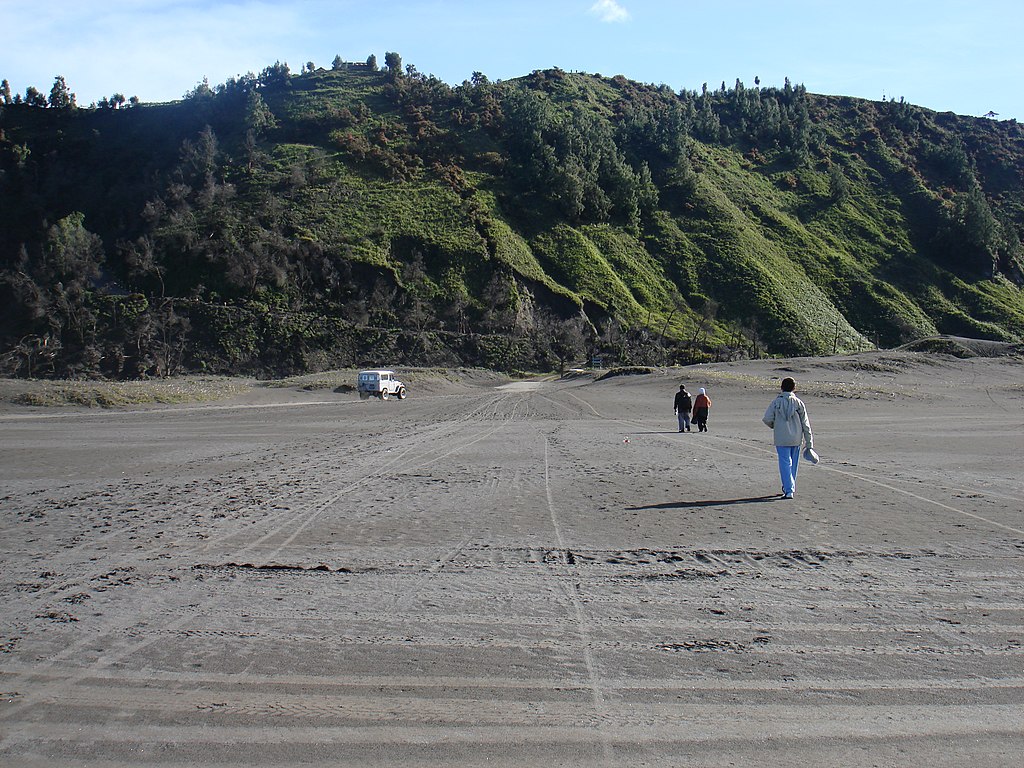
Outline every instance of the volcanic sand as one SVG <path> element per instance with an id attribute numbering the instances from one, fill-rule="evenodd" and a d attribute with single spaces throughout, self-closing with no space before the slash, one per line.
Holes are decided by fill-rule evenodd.
<path id="1" fill-rule="evenodd" d="M 414 387 L 405 402 L 360 401 L 353 393 L 259 389 L 216 404 L 110 410 L 5 406 L 0 415 L 0 764 L 7 766 L 611 766 L 836 765 L 1019 766 L 1024 749 L 1024 391 L 1021 360 L 875 353 L 854 356 L 687 367 L 642 375 L 477 385 L 471 380 Z M 801 466 L 796 499 L 782 500 L 770 432 L 759 420 L 784 375 L 794 375 L 809 410 L 821 464 Z M 670 404 L 679 383 L 706 388 L 713 401 L 708 434 L 678 433 Z"/>

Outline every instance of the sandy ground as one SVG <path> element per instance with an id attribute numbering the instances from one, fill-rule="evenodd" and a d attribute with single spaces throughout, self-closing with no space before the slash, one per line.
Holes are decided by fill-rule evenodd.
<path id="1" fill-rule="evenodd" d="M 839 358 L 694 367 L 611 379 L 420 386 L 405 402 L 362 402 L 352 393 L 263 389 L 216 403 L 105 410 L 6 406 L 0 413 L 0 764 L 7 766 L 754 766 L 1015 766 L 1024 754 L 1024 362 L 877 353 Z M 770 431 L 759 422 L 781 375 L 795 375 L 811 416 L 822 464 L 801 467 L 796 500 L 781 500 Z M 708 434 L 677 434 L 670 402 L 679 382 L 707 388 L 714 402 Z"/>

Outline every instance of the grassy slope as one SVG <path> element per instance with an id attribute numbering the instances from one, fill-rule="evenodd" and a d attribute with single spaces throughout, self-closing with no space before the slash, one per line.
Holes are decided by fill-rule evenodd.
<path id="1" fill-rule="evenodd" d="M 525 223 L 502 208 L 509 191 L 500 171 L 483 167 L 466 173 L 468 189 L 458 193 L 425 168 L 409 180 L 395 181 L 369 170 L 338 150 L 330 134 L 345 124 L 344 110 L 367 109 L 381 126 L 400 119 L 382 73 L 320 71 L 294 78 L 288 90 L 267 90 L 267 101 L 280 126 L 262 141 L 263 161 L 239 184 L 238 208 L 257 211 L 260 198 L 277 197 L 291 237 L 317 242 L 325 250 L 399 276 L 408 253 L 395 244 L 410 242 L 432 255 L 434 281 L 462 282 L 461 291 L 475 300 L 483 264 L 504 265 L 524 281 L 574 305 L 596 307 L 632 326 L 667 327 L 669 335 L 687 339 L 713 302 L 719 308 L 710 339 L 723 341 L 732 325 L 744 327 L 776 351 L 814 353 L 862 349 L 877 340 L 887 343 L 938 332 L 1019 341 L 1024 335 L 1024 299 L 1019 288 L 1005 279 L 967 279 L 923 258 L 914 204 L 939 200 L 939 191 L 906 182 L 913 158 L 907 146 L 892 146 L 866 129 L 880 119 L 869 102 L 818 100 L 816 118 L 824 127 L 830 156 L 796 168 L 771 156 L 752 159 L 738 148 L 692 142 L 691 149 L 697 184 L 685 210 L 662 210 L 648 217 L 641 234 L 608 224 L 576 226 L 560 220 Z M 81 135 L 104 130 L 108 147 L 120 146 L 117 136 L 136 141 L 140 130 L 159 131 L 157 116 L 188 132 L 198 124 L 185 104 L 145 107 L 115 126 L 110 116 L 82 117 Z M 982 163 L 1010 214 L 1020 216 L 1022 144 L 982 128 L 965 135 L 970 143 L 990 141 L 999 155 Z M 612 80 L 576 74 L 545 85 L 554 104 L 585 104 L 606 119 L 622 94 Z M 482 133 L 454 127 L 436 118 L 469 159 L 496 148 Z M 238 117 L 212 116 L 226 151 L 237 153 L 241 135 Z M 850 189 L 841 201 L 830 198 L 828 163 L 839 165 Z M 90 196 L 90 224 L 101 230 L 111 215 Z M 291 192 L 280 191 L 297 168 L 306 181 Z M 157 142 L 165 151 L 177 141 L 167 137 Z M 122 146 L 118 157 L 134 156 Z"/>

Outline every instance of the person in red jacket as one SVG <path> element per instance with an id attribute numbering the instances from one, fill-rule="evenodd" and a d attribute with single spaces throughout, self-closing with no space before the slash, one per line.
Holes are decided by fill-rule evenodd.
<path id="1" fill-rule="evenodd" d="M 710 408 L 712 403 L 710 398 L 707 396 L 705 388 L 700 388 L 697 396 L 693 402 L 693 422 L 697 424 L 699 432 L 708 432 L 707 423 Z"/>

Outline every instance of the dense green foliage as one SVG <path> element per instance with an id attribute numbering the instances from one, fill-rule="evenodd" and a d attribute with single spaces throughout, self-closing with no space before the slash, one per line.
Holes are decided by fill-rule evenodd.
<path id="1" fill-rule="evenodd" d="M 146 377 L 192 371 L 280 374 L 366 364 L 481 365 L 504 370 L 554 368 L 596 354 L 619 365 L 666 364 L 748 354 L 819 354 L 900 343 L 935 332 L 1018 342 L 1024 337 L 1024 264 L 1019 239 L 1024 223 L 1024 133 L 1016 123 L 938 114 L 909 104 L 812 95 L 800 86 L 683 91 L 555 69 L 496 84 L 479 74 L 456 88 L 422 74 L 389 51 L 382 70 L 371 60 L 293 74 L 284 63 L 215 87 L 203 82 L 177 103 L 145 105 L 119 97 L 82 109 L 60 76 L 47 98 L 34 88 L 0 105 L 0 374 Z"/>

